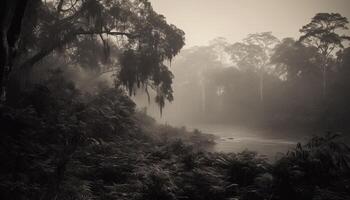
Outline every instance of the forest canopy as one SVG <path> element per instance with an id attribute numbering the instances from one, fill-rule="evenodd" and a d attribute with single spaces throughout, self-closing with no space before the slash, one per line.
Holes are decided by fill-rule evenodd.
<path id="1" fill-rule="evenodd" d="M 173 100 L 171 85 L 173 76 L 163 61 L 171 61 L 184 45 L 184 32 L 173 25 L 167 23 L 164 16 L 156 13 L 149 2 L 145 0 L 110 0 L 106 1 L 94 0 L 81 0 L 71 1 L 63 0 L 43 1 L 35 0 L 33 1 L 2 1 L 2 26 L 4 30 L 1 49 L 1 86 L 3 99 L 5 95 L 6 85 L 12 74 L 22 74 L 21 79 L 26 78 L 40 61 L 46 62 L 49 55 L 51 60 L 56 60 L 66 66 L 78 67 L 100 73 L 110 70 L 115 71 L 119 84 L 124 85 L 131 95 L 137 87 L 142 87 L 147 91 L 148 86 L 157 92 L 156 100 L 162 109 L 166 100 Z"/>
<path id="2" fill-rule="evenodd" d="M 175 82 L 174 91 L 178 99 L 167 108 L 166 119 L 180 124 L 189 123 L 196 124 L 217 123 L 264 127 L 304 127 L 321 129 L 342 130 L 349 128 L 349 121 L 347 116 L 350 112 L 348 104 L 349 98 L 348 91 L 350 83 L 348 78 L 349 74 L 349 65 L 347 60 L 349 49 L 349 36 L 345 33 L 349 26 L 348 19 L 337 13 L 318 13 L 305 25 L 300 28 L 300 38 L 287 37 L 280 39 L 274 36 L 272 32 L 265 32 L 249 34 L 240 41 L 231 43 L 223 38 L 218 38 L 212 41 L 209 45 L 190 48 L 182 51 L 175 61 L 174 66 Z M 181 110 L 187 118 L 177 118 L 179 107 L 186 107 Z"/>

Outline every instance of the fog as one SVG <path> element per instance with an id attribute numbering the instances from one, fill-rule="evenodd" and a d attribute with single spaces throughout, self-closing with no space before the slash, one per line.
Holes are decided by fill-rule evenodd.
<path id="1" fill-rule="evenodd" d="M 219 135 L 224 140 L 228 138 L 242 138 L 242 132 L 252 138 L 286 140 L 290 142 L 299 141 L 314 134 L 330 131 L 346 132 L 349 127 L 348 116 L 350 112 L 346 102 L 348 100 L 347 89 L 350 81 L 343 75 L 347 73 L 345 57 L 350 56 L 341 49 L 349 47 L 349 41 L 345 40 L 341 42 L 344 47 L 336 46 L 330 53 L 329 58 L 333 60 L 327 67 L 327 75 L 323 74 L 321 52 L 309 43 L 299 44 L 301 37 L 306 34 L 301 29 L 310 22 L 317 13 L 338 13 L 349 19 L 350 1 L 278 1 L 274 0 L 264 1 L 222 1 L 218 2 L 210 1 L 169 1 L 153 0 L 154 8 L 165 15 L 171 22 L 185 30 L 186 34 L 186 46 L 170 64 L 173 77 L 174 100 L 166 105 L 161 116 L 156 104 L 148 102 L 146 96 L 141 92 L 135 98 L 140 108 L 146 108 L 148 113 L 161 123 L 200 129 L 204 131 Z M 232 146 L 244 148 L 251 146 L 265 144 L 250 144 L 242 142 L 238 144 L 228 143 L 231 148 L 227 149 L 224 145 L 219 147 L 232 152 Z M 339 28 L 336 32 L 340 35 L 349 35 L 350 31 L 345 28 Z"/>

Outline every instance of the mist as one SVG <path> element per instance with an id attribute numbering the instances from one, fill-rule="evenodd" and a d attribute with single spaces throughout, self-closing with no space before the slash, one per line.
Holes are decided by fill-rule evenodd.
<path id="1" fill-rule="evenodd" d="M 1 0 L 0 8 L 0 199 L 9 200 L 239 200 L 350 200 L 350 23 L 349 0 L 219 0 Z"/>

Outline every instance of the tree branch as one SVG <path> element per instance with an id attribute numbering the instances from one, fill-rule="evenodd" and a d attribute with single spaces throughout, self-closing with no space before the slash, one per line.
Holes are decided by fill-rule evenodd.
<path id="1" fill-rule="evenodd" d="M 30 68 L 36 63 L 41 60 L 48 55 L 57 48 L 62 45 L 66 44 L 71 41 L 75 38 L 75 35 L 69 35 L 61 41 L 58 41 L 53 43 L 48 47 L 43 49 L 36 54 L 19 65 L 19 69 L 23 69 Z"/>
<path id="2" fill-rule="evenodd" d="M 57 15 L 59 15 L 62 10 L 64 2 L 64 0 L 60 0 L 57 7 Z"/>
<path id="3" fill-rule="evenodd" d="M 125 32 L 111 31 L 100 31 L 91 30 L 87 31 L 80 31 L 76 32 L 76 35 L 87 35 L 104 34 L 116 36 L 125 36 L 131 39 L 134 38 L 138 37 L 139 36 L 138 34 L 134 34 Z"/>
<path id="4" fill-rule="evenodd" d="M 76 38 L 76 36 L 81 35 L 90 35 L 103 34 L 107 34 L 117 36 L 125 36 L 129 38 L 134 38 L 138 36 L 138 35 L 130 33 L 125 32 L 105 31 L 96 31 L 92 30 L 86 31 L 82 30 L 78 30 L 67 35 L 63 40 L 57 41 L 53 43 L 49 46 L 41 50 L 36 54 L 30 58 L 19 65 L 19 69 L 23 69 L 32 67 L 33 65 L 48 55 L 57 48 L 70 42 Z"/>

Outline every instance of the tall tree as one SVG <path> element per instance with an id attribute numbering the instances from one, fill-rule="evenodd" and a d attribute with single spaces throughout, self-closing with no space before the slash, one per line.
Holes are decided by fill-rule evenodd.
<path id="1" fill-rule="evenodd" d="M 316 47 L 322 56 L 322 70 L 323 78 L 322 82 L 323 86 L 323 96 L 326 97 L 327 91 L 327 72 L 329 69 L 329 62 L 333 57 L 333 53 L 337 50 L 344 48 L 343 43 L 346 40 L 350 40 L 350 37 L 344 35 L 340 35 L 339 31 L 348 29 L 347 26 L 348 22 L 347 18 L 344 17 L 337 13 L 318 13 L 312 18 L 311 22 L 301 28 L 300 31 L 303 35 L 300 37 L 299 41 L 307 45 Z"/>
<path id="2" fill-rule="evenodd" d="M 242 43 L 236 43 L 226 49 L 230 52 L 231 58 L 235 65 L 236 65 L 242 69 L 245 69 L 257 71 L 259 74 L 259 98 L 262 103 L 264 99 L 264 73 L 266 73 L 266 68 L 270 61 L 270 57 L 272 54 L 274 48 L 279 42 L 279 40 L 269 32 L 264 32 L 262 33 L 250 34 L 244 39 Z"/>
<path id="3" fill-rule="evenodd" d="M 259 46 L 262 51 L 264 55 L 262 58 L 261 63 L 259 67 L 260 75 L 260 85 L 259 89 L 260 99 L 262 103 L 264 100 L 264 74 L 267 66 L 270 62 L 270 58 L 272 54 L 274 48 L 279 42 L 279 40 L 274 36 L 273 36 L 271 32 L 263 32 L 261 33 L 251 34 L 245 39 L 244 40 L 247 44 Z"/>
<path id="4" fill-rule="evenodd" d="M 271 58 L 271 63 L 276 65 L 275 71 L 277 75 L 290 82 L 296 81 L 305 78 L 310 78 L 310 76 L 316 76 L 320 75 L 319 65 L 320 63 L 320 57 L 321 57 L 316 48 L 312 46 L 308 47 L 296 41 L 292 38 L 286 38 L 278 45 L 277 45 Z"/>

